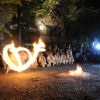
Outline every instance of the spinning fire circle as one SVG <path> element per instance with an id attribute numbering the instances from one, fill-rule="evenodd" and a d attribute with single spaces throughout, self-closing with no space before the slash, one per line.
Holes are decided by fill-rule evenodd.
<path id="1" fill-rule="evenodd" d="M 14 43 L 12 43 L 8 45 L 5 46 L 3 50 L 3 59 L 8 66 L 13 70 L 20 72 L 27 69 L 36 59 L 39 52 L 41 51 L 45 51 L 44 47 L 45 49 L 45 45 L 39 38 L 39 43 L 38 44 L 34 43 L 33 46 L 34 47 L 33 50 L 34 53 L 31 53 L 27 48 L 21 47 L 16 48 L 14 45 Z M 28 56 L 28 61 L 26 61 L 23 65 L 22 60 L 20 56 L 20 53 L 18 52 L 22 52 L 22 51 L 26 53 Z M 10 51 L 10 56 L 9 54 Z"/>

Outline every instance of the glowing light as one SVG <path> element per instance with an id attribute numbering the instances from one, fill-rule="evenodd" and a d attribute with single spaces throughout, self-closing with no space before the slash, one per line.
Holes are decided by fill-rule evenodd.
<path id="1" fill-rule="evenodd" d="M 94 42 L 91 44 L 94 45 Z"/>
<path id="2" fill-rule="evenodd" d="M 43 26 L 41 26 L 43 25 L 39 26 L 40 30 L 43 30 Z"/>
<path id="3" fill-rule="evenodd" d="M 14 45 L 14 43 L 12 43 L 8 45 L 5 46 L 3 50 L 3 57 L 4 61 L 8 64 L 11 69 L 16 71 L 20 72 L 27 69 L 36 59 L 39 52 L 41 51 L 45 51 L 44 46 L 45 48 L 45 44 L 39 39 L 39 43 L 38 44 L 34 43 L 33 45 L 34 47 L 33 51 L 34 51 L 33 55 L 27 48 L 21 47 L 16 48 Z M 22 64 L 21 58 L 20 57 L 19 52 L 20 52 L 23 51 L 27 53 L 28 57 L 28 61 L 26 62 L 24 63 L 26 64 Z M 11 52 L 11 56 L 9 56 L 8 52 Z"/>
<path id="4" fill-rule="evenodd" d="M 100 44 L 97 44 L 96 47 L 98 49 L 100 49 Z"/>
<path id="5" fill-rule="evenodd" d="M 76 70 L 73 70 L 59 74 L 61 76 L 65 76 L 63 77 L 67 76 L 78 77 L 84 78 L 88 78 L 92 75 L 90 73 L 82 71 L 82 67 L 78 65 L 77 66 Z"/>
<path id="6" fill-rule="evenodd" d="M 69 75 L 73 75 L 71 76 L 77 75 L 81 75 L 82 73 L 82 67 L 78 65 L 77 66 L 76 70 L 72 71 L 69 71 Z"/>
<path id="7" fill-rule="evenodd" d="M 67 74 L 70 76 L 75 76 L 78 77 L 76 76 L 81 77 L 85 78 L 90 76 L 92 74 L 82 71 L 82 67 L 78 65 L 77 66 L 76 70 L 69 71 Z"/>

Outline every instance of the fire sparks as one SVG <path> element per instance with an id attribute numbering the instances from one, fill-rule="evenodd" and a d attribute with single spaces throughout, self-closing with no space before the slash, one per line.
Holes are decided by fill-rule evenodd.
<path id="1" fill-rule="evenodd" d="M 34 51 L 33 55 L 27 48 L 21 47 L 16 48 L 14 45 L 14 43 L 12 43 L 8 45 L 5 46 L 3 50 L 3 58 L 6 64 L 8 64 L 9 67 L 13 70 L 20 72 L 27 69 L 36 59 L 39 52 L 41 51 L 45 51 L 44 47 L 45 49 L 45 45 L 39 38 L 39 43 L 38 44 L 34 43 L 33 46 L 34 46 L 33 53 Z M 21 56 L 20 53 L 21 52 L 27 53 L 25 54 L 28 56 L 28 60 L 27 61 L 23 63 L 23 61 L 20 56 Z"/>

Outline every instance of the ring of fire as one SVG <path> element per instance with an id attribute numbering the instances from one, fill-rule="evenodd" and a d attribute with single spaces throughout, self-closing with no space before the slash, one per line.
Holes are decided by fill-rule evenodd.
<path id="1" fill-rule="evenodd" d="M 39 39 L 39 43 L 37 44 L 35 43 L 33 44 L 34 48 L 34 54 L 32 55 L 30 51 L 26 48 L 22 47 L 15 48 L 14 43 L 10 44 L 5 46 L 3 50 L 3 60 L 4 60 L 6 64 L 8 64 L 9 67 L 13 70 L 20 72 L 27 69 L 31 64 L 35 61 L 38 54 L 38 52 L 43 51 L 45 51 L 44 47 L 45 47 L 44 43 Z M 25 51 L 28 55 L 29 59 L 28 60 L 25 64 L 22 64 L 19 54 L 20 51 Z M 8 54 L 8 51 L 10 50 L 16 59 L 18 64 L 17 66 L 14 62 L 13 62 Z"/>

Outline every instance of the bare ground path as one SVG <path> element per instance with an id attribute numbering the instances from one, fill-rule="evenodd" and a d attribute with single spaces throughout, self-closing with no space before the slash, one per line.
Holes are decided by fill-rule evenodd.
<path id="1" fill-rule="evenodd" d="M 100 69 L 99 64 L 92 64 L 84 63 L 86 64 L 81 64 L 83 71 L 88 72 L 91 74 L 91 77 L 87 78 L 73 77 L 68 76 L 64 77 L 58 76 L 60 73 L 67 72 L 70 70 L 76 69 L 76 64 L 63 66 L 56 66 L 47 68 L 46 66 L 45 68 L 31 69 L 30 71 L 26 70 L 26 71 L 20 73 L 12 71 L 9 72 L 8 75 L 5 75 L 5 69 L 4 71 L 1 67 L 0 72 L 0 100 L 100 100 Z"/>

